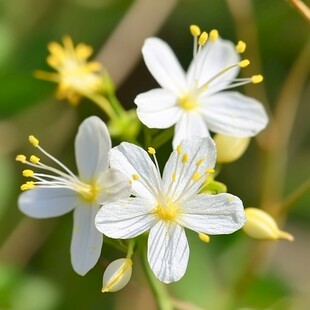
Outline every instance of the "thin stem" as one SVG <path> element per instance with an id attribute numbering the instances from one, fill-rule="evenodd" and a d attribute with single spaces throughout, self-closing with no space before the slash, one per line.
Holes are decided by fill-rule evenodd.
<path id="1" fill-rule="evenodd" d="M 97 106 L 103 110 L 110 119 L 114 119 L 117 118 L 116 112 L 115 112 L 111 106 L 110 102 L 104 97 L 100 95 L 96 95 L 92 94 L 93 95 L 87 94 L 83 94 L 83 96 L 94 102 Z"/>
<path id="2" fill-rule="evenodd" d="M 148 264 L 147 258 L 146 247 L 143 243 L 143 250 L 141 250 L 141 260 L 143 268 L 150 286 L 155 297 L 158 305 L 158 309 L 163 310 L 173 310 L 173 307 L 172 302 L 170 298 L 164 283 L 163 283 L 156 279 L 151 270 Z"/>

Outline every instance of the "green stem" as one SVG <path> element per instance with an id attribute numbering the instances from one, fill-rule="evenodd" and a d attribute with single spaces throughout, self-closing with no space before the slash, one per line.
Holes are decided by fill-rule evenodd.
<path id="1" fill-rule="evenodd" d="M 283 201 L 281 208 L 281 213 L 286 214 L 288 210 L 289 209 L 295 205 L 299 199 L 301 199 L 306 193 L 310 192 L 310 179 L 309 179 L 299 187 Z"/>
<path id="2" fill-rule="evenodd" d="M 147 259 L 147 255 L 146 246 L 143 245 L 143 249 L 141 252 L 141 259 L 142 265 L 149 283 L 155 297 L 158 305 L 158 309 L 163 310 L 173 310 L 172 302 L 167 291 L 165 284 L 160 281 L 156 279 L 149 266 Z"/>
<path id="3" fill-rule="evenodd" d="M 127 254 L 126 258 L 128 259 L 132 259 L 130 258 L 132 257 L 135 244 L 135 239 L 130 239 L 129 242 L 128 247 Z"/>
<path id="4" fill-rule="evenodd" d="M 101 108 L 110 119 L 114 119 L 117 118 L 117 114 L 116 113 L 111 106 L 110 102 L 104 97 L 100 95 L 92 94 L 93 95 L 87 94 L 83 94 L 83 96 L 94 102 L 100 108 Z"/>

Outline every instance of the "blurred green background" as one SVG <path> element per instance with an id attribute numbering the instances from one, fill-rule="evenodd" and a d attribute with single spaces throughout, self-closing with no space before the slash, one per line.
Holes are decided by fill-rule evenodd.
<path id="1" fill-rule="evenodd" d="M 75 274 L 70 264 L 69 250 L 72 225 L 72 214 L 50 220 L 36 220 L 24 217 L 18 210 L 17 201 L 23 179 L 21 172 L 23 167 L 13 160 L 18 153 L 32 154 L 27 139 L 29 133 L 38 136 L 43 146 L 75 172 L 73 141 L 79 122 L 89 115 L 97 114 L 104 119 L 102 112 L 91 102 L 84 99 L 76 109 L 66 103 L 57 101 L 53 96 L 56 85 L 35 79 L 32 72 L 37 69 L 52 71 L 46 64 L 47 44 L 51 41 L 60 41 L 63 35 L 71 35 L 75 43 L 84 42 L 93 46 L 96 58 L 103 62 L 116 84 L 118 97 L 127 108 L 133 108 L 135 95 L 155 87 L 156 83 L 146 69 L 141 58 L 140 49 L 146 37 L 156 35 L 167 41 L 174 49 L 184 67 L 188 66 L 192 56 L 192 39 L 187 28 L 193 23 L 208 31 L 216 27 L 223 38 L 236 42 L 241 39 L 247 42 L 245 57 L 251 59 L 251 66 L 243 71 L 245 76 L 262 73 L 265 79 L 261 85 L 250 85 L 240 90 L 262 101 L 266 107 L 272 121 L 270 127 L 255 140 L 241 159 L 223 168 L 218 180 L 226 184 L 230 192 L 240 197 L 246 207 L 261 207 L 269 211 L 296 238 L 292 244 L 286 241 L 271 242 L 250 240 L 241 230 L 232 236 L 211 238 L 211 244 L 204 244 L 193 234 L 188 232 L 191 249 L 191 255 L 187 273 L 181 281 L 168 287 L 178 309 L 309 309 L 310 299 L 310 249 L 309 242 L 310 198 L 307 183 L 305 193 L 289 210 L 279 210 L 279 202 L 286 199 L 308 180 L 310 175 L 309 84 L 309 23 L 288 1 L 280 0 L 165 0 L 43 0 L 1 0 L 0 5 L 0 247 L 0 309 L 29 310 L 81 309 L 157 309 L 154 299 L 142 272 L 138 258 L 134 259 L 133 278 L 126 288 L 117 293 L 105 294 L 100 293 L 103 270 L 109 262 L 123 255 L 107 245 L 103 246 L 102 259 L 84 278 Z M 170 144 L 160 150 L 165 154 L 170 153 Z"/>

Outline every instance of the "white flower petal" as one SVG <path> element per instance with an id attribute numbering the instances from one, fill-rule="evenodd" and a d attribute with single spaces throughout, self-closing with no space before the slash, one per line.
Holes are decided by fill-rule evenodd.
<path id="1" fill-rule="evenodd" d="M 201 103 L 201 112 L 203 115 L 209 129 L 214 132 L 226 135 L 242 137 L 248 137 L 253 136 L 265 128 L 268 122 L 268 117 L 262 104 L 258 101 L 252 98 L 243 95 L 237 92 L 220 92 L 222 93 L 215 94 L 209 97 L 205 97 Z"/>
<path id="2" fill-rule="evenodd" d="M 192 197 L 182 203 L 182 214 L 178 220 L 178 223 L 183 226 L 200 233 L 204 233 L 213 235 L 222 234 L 229 234 L 241 228 L 244 224 L 246 220 L 242 202 L 238 197 L 226 193 L 214 195 L 202 194 Z"/>
<path id="3" fill-rule="evenodd" d="M 78 207 L 74 210 L 74 222 L 71 245 L 71 260 L 73 268 L 77 273 L 81 275 L 85 275 L 97 262 L 100 256 L 102 245 L 103 237 L 101 233 L 97 230 L 94 223 L 95 216 L 100 207 L 95 203 L 91 205 L 87 204 L 82 205 Z"/>
<path id="4" fill-rule="evenodd" d="M 214 141 L 209 137 L 201 138 L 195 136 L 189 139 L 182 140 L 180 147 L 182 151 L 179 155 L 177 150 L 174 150 L 171 154 L 165 166 L 163 174 L 163 187 L 168 191 L 167 196 L 173 201 L 182 197 L 182 200 L 189 196 L 196 194 L 198 189 L 207 177 L 206 170 L 214 167 L 216 160 L 216 149 Z M 194 173 L 199 174 L 201 178 L 197 179 L 193 179 Z M 184 164 L 182 160 L 185 155 L 188 159 Z M 172 181 L 174 177 L 176 181 Z"/>
<path id="5" fill-rule="evenodd" d="M 229 66 L 237 64 L 240 60 L 240 55 L 235 51 L 235 46 L 232 42 L 219 38 L 214 42 L 208 41 L 196 58 L 194 58 L 187 72 L 187 80 L 189 84 L 193 86 L 197 82 L 199 87 L 200 87 L 209 81 L 213 77 Z M 237 67 L 228 71 L 210 83 L 205 93 L 213 93 L 222 89 L 227 85 L 231 83 L 231 80 L 237 76 L 240 69 Z"/>
<path id="6" fill-rule="evenodd" d="M 101 202 L 114 201 L 118 199 L 129 197 L 131 194 L 131 186 L 129 183 L 129 178 L 120 171 L 116 169 L 111 168 L 102 173 L 98 178 L 97 182 L 98 186 L 102 188 L 102 192 L 99 195 L 97 201 Z"/>
<path id="7" fill-rule="evenodd" d="M 148 260 L 151 268 L 157 278 L 161 281 L 167 283 L 178 281 L 184 274 L 187 268 L 189 256 L 189 248 L 185 232 L 183 228 L 175 223 L 160 221 L 150 230 L 148 241 Z"/>
<path id="8" fill-rule="evenodd" d="M 60 216 L 69 212 L 75 208 L 81 202 L 77 194 L 73 191 L 68 189 L 44 188 L 35 188 L 22 193 L 19 197 L 18 204 L 21 211 L 25 214 L 31 217 L 38 218 L 47 218 Z"/>
<path id="9" fill-rule="evenodd" d="M 143 58 L 148 69 L 160 86 L 163 88 L 171 91 L 178 95 L 182 94 L 186 89 L 185 73 L 178 61 L 174 53 L 167 43 L 162 40 L 158 38 L 150 38 L 146 39 L 142 49 Z"/>
<path id="10" fill-rule="evenodd" d="M 184 112 L 180 119 L 176 124 L 174 137 L 173 140 L 173 146 L 175 149 L 177 145 L 184 139 L 189 138 L 193 136 L 205 137 L 209 136 L 209 132 L 206 124 L 204 119 L 203 118 L 199 113 L 195 112 Z"/>
<path id="11" fill-rule="evenodd" d="M 111 150 L 110 157 L 110 163 L 111 167 L 119 170 L 123 172 L 126 176 L 132 180 L 132 186 L 133 194 L 137 196 L 142 196 L 146 198 L 151 199 L 155 196 L 161 181 L 160 176 L 156 169 L 156 168 L 149 155 L 146 151 L 139 147 L 131 143 L 123 142 L 119 146 L 115 147 Z M 134 175 L 136 179 L 133 178 Z"/>
<path id="12" fill-rule="evenodd" d="M 104 204 L 97 214 L 95 220 L 95 224 L 98 230 L 108 237 L 126 239 L 135 237 L 150 229 L 155 223 L 155 216 L 150 213 L 156 206 L 156 201 L 150 203 L 143 198 L 138 197 L 134 198 L 130 198 L 124 199 Z"/>
<path id="13" fill-rule="evenodd" d="M 76 159 L 79 175 L 83 181 L 87 182 L 92 180 L 96 178 L 100 173 L 108 168 L 108 153 L 111 148 L 111 142 L 109 133 L 107 128 L 105 124 L 102 120 L 95 116 L 91 116 L 82 122 L 77 133 L 75 141 L 75 153 Z"/>
<path id="14" fill-rule="evenodd" d="M 178 99 L 175 94 L 168 90 L 162 89 L 154 89 L 147 92 L 140 94 L 135 98 L 135 102 L 137 106 L 137 114 L 141 122 L 150 128 L 166 128 L 170 127 L 175 124 L 180 117 L 181 113 L 181 109 L 177 104 Z"/>

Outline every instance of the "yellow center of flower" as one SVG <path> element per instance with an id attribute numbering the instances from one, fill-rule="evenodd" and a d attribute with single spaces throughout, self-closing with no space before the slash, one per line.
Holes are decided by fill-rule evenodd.
<path id="1" fill-rule="evenodd" d="M 88 184 L 78 185 L 78 191 L 82 197 L 82 198 L 88 202 L 92 202 L 95 201 L 100 191 L 100 187 L 96 184 L 95 183 L 92 183 Z"/>
<path id="2" fill-rule="evenodd" d="M 161 220 L 168 221 L 175 221 L 180 212 L 180 208 L 179 208 L 178 204 L 173 203 L 169 201 L 164 205 L 158 204 L 155 209 L 154 212 Z"/>
<path id="3" fill-rule="evenodd" d="M 197 108 L 198 104 L 196 100 L 191 97 L 187 96 L 185 96 L 180 99 L 179 98 L 179 103 L 180 105 L 183 109 L 189 111 L 187 110 L 192 110 L 196 108 Z"/>

